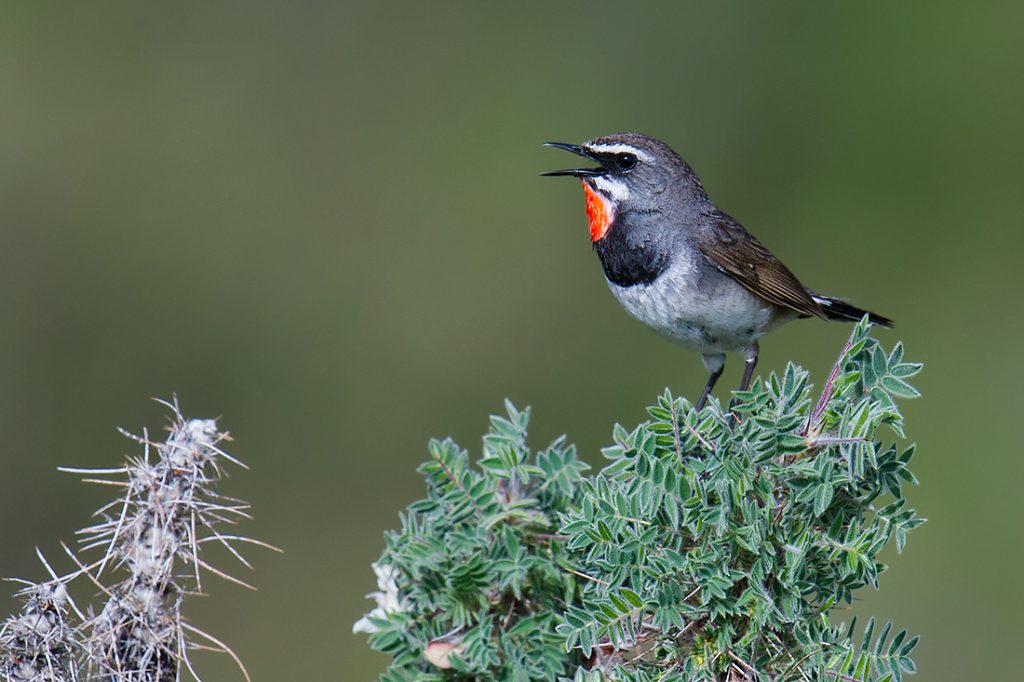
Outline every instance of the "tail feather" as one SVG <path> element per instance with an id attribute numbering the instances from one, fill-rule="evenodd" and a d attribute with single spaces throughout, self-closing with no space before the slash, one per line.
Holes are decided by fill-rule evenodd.
<path id="1" fill-rule="evenodd" d="M 893 327 L 893 321 L 887 318 L 869 311 L 863 310 L 840 299 L 817 295 L 813 295 L 814 300 L 819 303 L 828 320 L 859 321 L 865 315 L 869 315 L 869 321 L 873 324 L 889 327 Z"/>

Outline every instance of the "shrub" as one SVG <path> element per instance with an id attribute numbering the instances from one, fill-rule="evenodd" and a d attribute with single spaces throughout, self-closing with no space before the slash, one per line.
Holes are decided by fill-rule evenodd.
<path id="1" fill-rule="evenodd" d="M 602 451 L 608 465 L 592 477 L 564 437 L 533 455 L 525 443 L 529 412 L 507 405 L 508 417 L 493 417 L 476 469 L 466 453 L 449 440 L 430 443 L 430 460 L 420 468 L 427 480 L 427 496 L 401 515 L 401 529 L 387 534 L 385 551 L 375 566 L 381 587 L 375 608 L 354 629 L 370 633 L 369 645 L 393 657 L 382 682 L 463 680 L 514 681 L 567 679 L 678 682 L 697 680 L 898 680 L 916 668 L 909 655 L 918 639 L 870 621 L 860 635 L 854 625 L 833 624 L 834 612 L 864 586 L 878 587 L 881 551 L 892 539 L 901 553 L 908 533 L 923 522 L 904 499 L 904 483 L 917 483 L 908 466 L 915 449 L 883 440 L 886 433 L 903 437 L 903 420 L 894 400 L 918 395 L 907 381 L 921 366 L 904 361 L 901 344 L 888 353 L 870 335 L 866 319 L 856 326 L 817 399 L 813 401 L 806 371 L 790 364 L 781 374 L 758 380 L 726 411 L 714 400 L 698 413 L 688 400 L 664 393 L 648 411 L 651 419 L 632 429 L 614 426 L 613 444 Z"/>

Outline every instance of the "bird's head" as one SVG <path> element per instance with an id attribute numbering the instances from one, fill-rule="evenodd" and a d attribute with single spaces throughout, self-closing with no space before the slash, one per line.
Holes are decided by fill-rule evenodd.
<path id="1" fill-rule="evenodd" d="M 660 211 L 665 191 L 680 185 L 680 180 L 695 178 L 687 165 L 672 149 L 662 142 L 639 133 L 620 133 L 596 138 L 578 145 L 548 141 L 545 146 L 560 148 L 596 162 L 597 167 L 567 169 L 543 173 L 544 176 L 573 176 L 581 179 L 586 197 L 586 205 L 592 241 L 597 242 L 605 236 L 618 214 L 627 209 L 648 212 Z"/>

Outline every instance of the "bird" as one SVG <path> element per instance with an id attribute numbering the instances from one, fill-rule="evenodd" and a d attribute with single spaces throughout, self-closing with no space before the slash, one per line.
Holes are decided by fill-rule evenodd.
<path id="1" fill-rule="evenodd" d="M 710 375 L 695 408 L 702 409 L 724 370 L 727 352 L 740 352 L 746 361 L 739 392 L 748 390 L 759 357 L 759 337 L 796 318 L 859 321 L 867 314 L 871 323 L 891 328 L 892 320 L 857 307 L 839 298 L 821 295 L 804 286 L 792 271 L 736 220 L 720 209 L 710 198 L 690 165 L 666 143 L 634 131 L 597 137 L 581 144 L 546 142 L 545 146 L 566 150 L 596 163 L 596 167 L 563 169 L 541 175 L 577 177 L 582 183 L 591 242 L 600 260 L 608 286 L 627 312 L 662 336 L 698 354 Z"/>

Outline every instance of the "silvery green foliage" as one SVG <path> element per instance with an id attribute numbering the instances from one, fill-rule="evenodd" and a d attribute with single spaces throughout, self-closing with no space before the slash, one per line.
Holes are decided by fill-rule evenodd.
<path id="1" fill-rule="evenodd" d="M 65 548 L 79 570 L 52 581 L 26 589 L 29 600 L 21 616 L 9 618 L 0 641 L 5 661 L 59 661 L 63 676 L 19 677 L 15 665 L 4 668 L 6 679 L 74 680 L 79 679 L 125 682 L 167 682 L 180 679 L 183 668 L 191 669 L 188 653 L 197 646 L 229 653 L 249 679 L 237 658 L 223 643 L 184 621 L 180 610 L 185 597 L 199 592 L 204 571 L 249 587 L 243 582 L 211 566 L 202 557 L 204 545 L 211 542 L 221 545 L 246 566 L 250 567 L 236 547 L 245 542 L 268 546 L 248 538 L 224 533 L 223 528 L 249 516 L 247 503 L 220 495 L 217 489 L 225 461 L 244 466 L 221 448 L 229 435 L 218 430 L 215 420 L 184 419 L 175 402 L 169 436 L 163 442 L 132 436 L 144 450 L 117 469 L 63 469 L 90 475 L 89 481 L 118 487 L 123 494 L 96 512 L 101 521 L 80 531 L 83 547 L 80 554 Z M 89 608 L 69 625 L 61 597 L 72 580 L 84 584 L 104 601 L 98 609 Z M 39 612 L 48 618 L 47 629 L 63 633 L 61 641 L 8 637 L 25 629 L 16 626 Z M 90 551 L 99 549 L 101 557 L 89 562 Z"/>
<path id="2" fill-rule="evenodd" d="M 881 442 L 883 430 L 902 435 L 902 419 L 893 398 L 917 394 L 906 381 L 920 366 L 904 362 L 901 345 L 886 353 L 859 323 L 817 401 L 809 390 L 807 373 L 791 365 L 738 396 L 740 421 L 730 429 L 728 416 L 715 405 L 697 414 L 686 401 L 665 395 L 649 410 L 652 420 L 632 430 L 615 428 L 615 444 L 603 452 L 610 462 L 599 475 L 586 482 L 583 504 L 564 515 L 563 533 L 578 570 L 588 575 L 580 601 L 567 609 L 559 628 L 569 650 L 579 647 L 621 680 L 822 679 L 898 679 L 915 668 L 908 656 L 916 641 L 901 633 L 888 642 L 888 624 L 875 642 L 869 625 L 860 651 L 854 648 L 851 631 L 830 624 L 831 609 L 850 602 L 857 588 L 875 586 L 885 567 L 877 557 L 891 539 L 902 552 L 908 532 L 923 522 L 903 499 L 903 484 L 916 482 L 908 467 L 914 449 Z"/>
<path id="3" fill-rule="evenodd" d="M 355 626 L 357 631 L 370 632 L 370 645 L 393 656 L 392 666 L 382 679 L 390 681 L 464 679 L 516 682 L 553 678 L 565 670 L 568 661 L 583 662 L 581 652 L 564 653 L 564 638 L 555 631 L 563 605 L 577 601 L 579 584 L 558 533 L 559 515 L 579 505 L 581 473 L 588 467 L 577 458 L 575 449 L 560 439 L 533 455 L 524 443 L 529 411 L 519 411 L 508 403 L 508 418 L 493 417 L 477 469 L 471 466 L 468 454 L 450 440 L 430 442 L 430 460 L 419 469 L 427 479 L 427 496 L 401 515 L 401 529 L 387 534 L 387 549 L 375 566 L 381 591 L 373 594 L 378 606 Z"/>
<path id="4" fill-rule="evenodd" d="M 480 471 L 470 468 L 467 455 L 449 443 L 432 445 L 433 462 L 427 464 L 428 499 L 411 506 L 381 559 L 393 583 L 392 608 L 373 615 L 371 645 L 395 657 L 383 680 L 571 680 L 575 682 L 675 682 L 739 680 L 898 680 L 916 668 L 909 656 L 918 639 L 870 621 L 863 630 L 831 622 L 860 587 L 875 586 L 885 568 L 877 556 L 891 540 L 901 552 L 909 532 L 923 522 L 904 500 L 904 484 L 917 482 L 907 466 L 915 449 L 890 442 L 903 434 L 903 421 L 894 399 L 918 395 L 907 381 L 921 366 L 904 361 L 901 345 L 887 353 L 868 334 L 867 321 L 858 324 L 821 391 L 812 393 L 806 372 L 792 365 L 736 395 L 736 424 L 715 401 L 698 413 L 688 401 L 665 394 L 649 410 L 650 420 L 630 430 L 616 425 L 604 470 L 583 480 L 574 456 L 571 476 L 559 476 L 562 466 L 534 467 L 524 443 L 526 416 L 510 407 L 510 420 L 495 418 Z M 504 570 L 512 560 L 531 579 L 510 583 Z M 450 654 L 445 660 L 430 654 L 442 644 Z"/>

